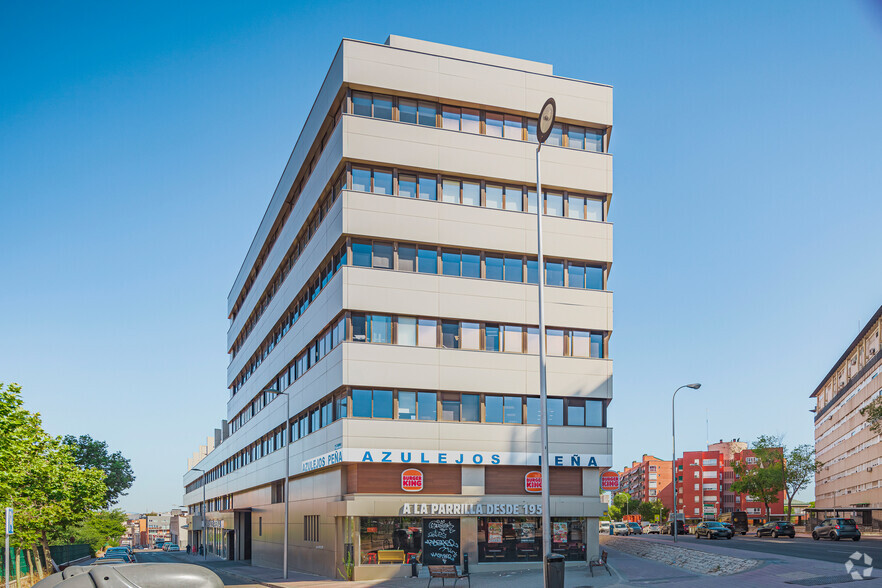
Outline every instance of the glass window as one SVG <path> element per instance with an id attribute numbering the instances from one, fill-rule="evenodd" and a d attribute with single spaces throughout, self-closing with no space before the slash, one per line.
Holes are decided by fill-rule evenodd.
<path id="1" fill-rule="evenodd" d="M 447 251 L 442 251 L 441 255 L 442 263 L 442 274 L 450 276 L 461 276 L 461 261 L 459 252 Z"/>
<path id="2" fill-rule="evenodd" d="M 564 422 L 564 401 L 560 398 L 547 398 L 548 414 L 548 424 L 552 426 L 563 426 Z"/>
<path id="3" fill-rule="evenodd" d="M 583 149 L 585 140 L 585 128 L 573 125 L 568 125 L 567 138 L 568 136 L 568 147 L 578 149 Z"/>
<path id="4" fill-rule="evenodd" d="M 398 419 L 407 420 L 415 420 L 417 415 L 416 412 L 416 393 L 411 391 L 398 391 Z"/>
<path id="5" fill-rule="evenodd" d="M 353 114 L 370 117 L 372 113 L 371 109 L 372 99 L 370 94 L 359 92 L 353 92 L 352 96 Z"/>
<path id="6" fill-rule="evenodd" d="M 373 242 L 373 267 L 378 268 L 393 269 L 393 243 Z"/>
<path id="7" fill-rule="evenodd" d="M 586 426 L 594 426 L 598 427 L 603 426 L 603 401 L 599 400 L 587 400 L 585 410 L 585 422 Z"/>
<path id="8" fill-rule="evenodd" d="M 585 219 L 585 198 L 571 195 L 568 195 L 568 202 L 567 215 L 569 218 L 580 219 Z"/>
<path id="9" fill-rule="evenodd" d="M 352 416 L 362 418 L 370 418 L 372 414 L 371 406 L 372 402 L 372 390 L 355 389 L 352 392 Z"/>
<path id="10" fill-rule="evenodd" d="M 503 328 L 503 351 L 508 352 L 519 353 L 523 353 L 522 326 L 506 325 Z"/>
<path id="11" fill-rule="evenodd" d="M 590 338 L 588 332 L 584 331 L 577 331 L 575 330 L 570 333 L 570 355 L 574 357 L 581 357 L 585 358 L 589 357 Z"/>
<path id="12" fill-rule="evenodd" d="M 370 169 L 354 168 L 352 170 L 353 185 L 352 189 L 355 191 L 370 192 L 371 174 Z"/>
<path id="13" fill-rule="evenodd" d="M 442 348 L 455 349 L 459 348 L 459 323 L 454 321 L 441 321 L 441 328 Z"/>
<path id="14" fill-rule="evenodd" d="M 538 260 L 534 259 L 527 259 L 526 265 L 527 267 L 527 283 L 534 284 L 538 284 Z"/>
<path id="15" fill-rule="evenodd" d="M 527 129 L 527 142 L 538 143 L 537 132 L 537 120 L 533 119 L 527 119 L 526 127 Z"/>
<path id="16" fill-rule="evenodd" d="M 418 420 L 428 420 L 433 421 L 437 420 L 437 406 L 436 393 L 432 392 L 418 392 Z"/>
<path id="17" fill-rule="evenodd" d="M 473 182 L 462 182 L 462 203 L 471 206 L 480 206 L 480 184 Z"/>
<path id="18" fill-rule="evenodd" d="M 413 198 L 417 198 L 416 177 L 411 175 L 405 175 L 399 175 L 398 184 L 398 195 Z"/>
<path id="19" fill-rule="evenodd" d="M 400 245 L 398 247 L 398 269 L 402 271 L 416 271 L 416 246 L 410 245 Z"/>
<path id="20" fill-rule="evenodd" d="M 521 188 L 505 187 L 505 210 L 522 211 L 523 209 L 522 196 L 522 192 Z"/>
<path id="21" fill-rule="evenodd" d="M 495 280 L 503 280 L 504 270 L 504 262 L 502 256 L 486 254 L 485 257 L 485 278 Z"/>
<path id="22" fill-rule="evenodd" d="M 422 347 L 431 347 L 433 348 L 437 346 L 437 321 L 433 319 L 421 319 L 418 320 L 418 345 Z"/>
<path id="23" fill-rule="evenodd" d="M 417 319 L 412 317 L 399 317 L 397 325 L 397 342 L 399 345 L 416 346 L 417 340 Z"/>
<path id="24" fill-rule="evenodd" d="M 547 354 L 554 356 L 562 356 L 564 349 L 564 337 L 563 330 L 557 329 L 546 329 L 547 334 L 546 338 Z"/>
<path id="25" fill-rule="evenodd" d="M 399 121 L 403 122 L 417 124 L 417 104 L 415 100 L 399 99 Z"/>
<path id="26" fill-rule="evenodd" d="M 562 123 L 555 123 L 552 128 L 551 132 L 545 144 L 553 146 L 562 146 L 563 128 Z"/>
<path id="27" fill-rule="evenodd" d="M 588 289 L 601 290 L 603 289 L 603 268 L 588 266 L 586 269 L 586 286 Z"/>
<path id="28" fill-rule="evenodd" d="M 480 341 L 481 329 L 479 323 L 462 322 L 461 325 L 461 347 L 464 349 L 477 350 L 481 349 Z"/>
<path id="29" fill-rule="evenodd" d="M 360 540 L 361 552 L 352 556 L 363 562 L 377 563 L 376 555 L 378 550 L 388 549 L 399 550 L 405 553 L 418 553 L 422 548 L 422 519 L 405 517 L 362 517 L 360 525 Z"/>
<path id="30" fill-rule="evenodd" d="M 460 131 L 461 110 L 458 108 L 447 106 L 442 106 L 442 128 Z"/>
<path id="31" fill-rule="evenodd" d="M 437 200 L 437 181 L 435 177 L 425 176 L 420 176 L 418 181 L 419 183 L 419 198 L 433 201 Z"/>
<path id="32" fill-rule="evenodd" d="M 462 108 L 461 114 L 461 131 L 477 134 L 480 133 L 480 114 L 478 110 Z"/>
<path id="33" fill-rule="evenodd" d="M 434 103 L 420 101 L 418 108 L 418 124 L 426 126 L 435 127 L 436 123 L 437 105 Z"/>
<path id="34" fill-rule="evenodd" d="M 505 281 L 516 282 L 523 282 L 523 265 L 522 258 L 507 256 L 504 259 L 504 277 Z"/>
<path id="35" fill-rule="evenodd" d="M 486 135 L 490 136 L 499 137 L 503 137 L 503 115 L 494 113 L 487 112 L 485 116 Z"/>
<path id="36" fill-rule="evenodd" d="M 503 208 L 503 188 L 500 186 L 495 186 L 487 185 L 485 189 L 486 205 L 488 208 L 501 209 Z"/>
<path id="37" fill-rule="evenodd" d="M 604 358 L 603 349 L 603 334 L 598 334 L 592 333 L 590 337 L 591 342 L 590 347 L 590 353 L 592 358 Z"/>
<path id="38" fill-rule="evenodd" d="M 375 343 L 392 343 L 391 330 L 392 320 L 390 316 L 378 315 L 370 315 L 370 342 Z"/>
<path id="39" fill-rule="evenodd" d="M 508 424 L 522 424 L 522 399 L 518 396 L 504 396 L 504 422 Z"/>
<path id="40" fill-rule="evenodd" d="M 563 286 L 564 282 L 563 263 L 560 261 L 546 261 L 546 277 L 546 285 L 553 286 Z"/>
<path id="41" fill-rule="evenodd" d="M 370 243 L 366 243 L 352 242 L 353 261 L 353 265 L 360 267 L 371 267 L 372 263 L 372 247 Z"/>
<path id="42" fill-rule="evenodd" d="M 480 422 L 480 396 L 473 394 L 461 394 L 461 420 L 469 422 Z"/>
<path id="43" fill-rule="evenodd" d="M 335 400 L 335 419 L 338 419 L 347 417 L 347 410 L 348 400 L 345 395 L 340 395 Z"/>
<path id="44" fill-rule="evenodd" d="M 503 423 L 503 397 L 499 396 L 488 396 L 485 396 L 485 422 L 492 423 Z"/>
<path id="45" fill-rule="evenodd" d="M 393 177 L 391 172 L 376 170 L 374 172 L 374 183 L 373 192 L 379 194 L 389 195 L 393 194 Z"/>
<path id="46" fill-rule="evenodd" d="M 603 200 L 588 198 L 586 201 L 586 220 L 601 221 L 603 220 Z"/>
<path id="47" fill-rule="evenodd" d="M 522 135 L 523 121 L 521 117 L 517 117 L 506 115 L 504 118 L 504 137 L 511 139 L 522 140 Z"/>
<path id="48" fill-rule="evenodd" d="M 475 253 L 463 252 L 461 256 L 462 258 L 462 276 L 467 277 L 480 278 L 481 263 L 480 262 L 480 253 Z"/>
<path id="49" fill-rule="evenodd" d="M 532 354 L 539 354 L 539 331 L 538 327 L 527 327 L 526 331 L 527 347 L 526 352 Z"/>
<path id="50" fill-rule="evenodd" d="M 373 390 L 373 418 L 393 418 L 393 394 L 392 390 Z"/>
<path id="51" fill-rule="evenodd" d="M 500 338 L 500 330 L 498 325 L 485 325 L 485 344 L 484 349 L 488 351 L 499 351 Z"/>
<path id="52" fill-rule="evenodd" d="M 324 427 L 332 423 L 333 421 L 333 405 L 330 401 L 326 403 L 321 406 L 321 426 Z"/>
<path id="53" fill-rule="evenodd" d="M 585 288 L 585 267 L 579 264 L 573 263 L 569 263 L 567 267 L 567 286 L 571 288 Z"/>
<path id="54" fill-rule="evenodd" d="M 319 412 L 318 408 L 310 412 L 311 431 L 317 431 L 320 427 Z"/>
<path id="55" fill-rule="evenodd" d="M 567 426 L 585 426 L 585 411 L 584 400 L 578 399 L 569 399 L 567 405 Z"/>
<path id="56" fill-rule="evenodd" d="M 459 203 L 460 201 L 460 182 L 456 180 L 443 179 L 442 184 L 442 202 Z"/>
<path id="57" fill-rule="evenodd" d="M 531 425 L 540 425 L 540 420 L 539 416 L 540 410 L 540 399 L 536 397 L 526 397 L 526 424 Z"/>
<path id="58" fill-rule="evenodd" d="M 563 198 L 562 194 L 545 192 L 546 207 L 545 214 L 552 216 L 563 216 Z"/>
<path id="59" fill-rule="evenodd" d="M 600 153 L 603 152 L 603 141 L 604 133 L 602 130 L 592 129 L 587 129 L 586 134 L 585 149 L 591 151 Z"/>
<path id="60" fill-rule="evenodd" d="M 534 214 L 536 214 L 537 210 L 537 196 L 535 190 L 527 190 L 527 212 Z"/>
<path id="61" fill-rule="evenodd" d="M 373 102 L 374 110 L 373 114 L 374 118 L 388 120 L 392 120 L 393 116 L 393 101 L 391 96 L 378 95 L 374 95 Z"/>
<path id="62" fill-rule="evenodd" d="M 437 274 L 437 250 L 420 247 L 418 251 L 418 272 L 421 273 Z"/>
<path id="63" fill-rule="evenodd" d="M 443 395 L 441 402 L 441 420 L 446 421 L 454 421 L 456 422 L 460 421 L 460 401 L 458 396 L 454 395 Z"/>

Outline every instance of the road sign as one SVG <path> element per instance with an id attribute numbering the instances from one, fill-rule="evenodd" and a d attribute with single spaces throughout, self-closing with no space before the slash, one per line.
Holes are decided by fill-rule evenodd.
<path id="1" fill-rule="evenodd" d="M 10 535 L 14 534 L 13 513 L 13 507 L 6 507 L 5 512 L 5 527 L 6 529 L 5 534 Z"/>
<path id="2" fill-rule="evenodd" d="M 608 471 L 602 474 L 600 482 L 601 490 L 607 491 L 614 491 L 619 489 L 620 482 L 618 472 Z"/>

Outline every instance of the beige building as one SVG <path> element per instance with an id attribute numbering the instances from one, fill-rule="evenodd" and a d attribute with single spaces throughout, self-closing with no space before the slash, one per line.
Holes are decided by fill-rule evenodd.
<path id="1" fill-rule="evenodd" d="M 342 41 L 230 293 L 227 419 L 215 448 L 193 459 L 183 481 L 193 544 L 204 538 L 211 553 L 278 569 L 282 564 L 284 501 L 290 505 L 288 567 L 334 577 L 351 554 L 356 580 L 409 575 L 409 562 L 462 564 L 467 556 L 472 571 L 540 566 L 542 533 L 551 533 L 554 550 L 576 564 L 598 553 L 598 520 L 605 510 L 599 495 L 599 473 L 611 466 L 612 434 L 605 421 L 612 394 L 612 362 L 607 355 L 612 326 L 612 293 L 606 285 L 612 261 L 612 225 L 606 220 L 612 191 L 612 159 L 608 151 L 612 120 L 612 88 L 554 75 L 550 65 L 393 36 L 384 44 Z M 550 481 L 539 478 L 538 279 L 545 279 L 548 364 Z M 542 151 L 543 196 L 536 197 L 536 115 L 546 98 L 555 97 L 558 121 Z M 550 486 L 552 529 L 542 529 L 539 490 L 546 481 Z M 536 207 L 544 211 L 545 267 L 537 267 Z M 286 449 L 290 451 L 290 491 L 284 495 Z"/>
<path id="2" fill-rule="evenodd" d="M 817 400 L 815 412 L 815 445 L 817 458 L 826 464 L 816 478 L 815 492 L 817 509 L 841 509 L 848 507 L 882 509 L 882 436 L 871 432 L 865 419 L 858 411 L 880 396 L 882 385 L 882 353 L 880 353 L 880 332 L 882 328 L 882 307 L 880 307 L 834 365 L 811 396 Z M 882 514 L 878 511 L 855 511 L 858 523 L 882 527 Z"/>

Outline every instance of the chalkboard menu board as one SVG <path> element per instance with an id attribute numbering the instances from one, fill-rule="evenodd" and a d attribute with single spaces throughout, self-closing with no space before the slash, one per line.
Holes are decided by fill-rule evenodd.
<path id="1" fill-rule="evenodd" d="M 437 519 L 423 518 L 423 551 L 422 564 L 427 565 L 445 565 L 458 564 L 460 557 L 460 519 Z"/>

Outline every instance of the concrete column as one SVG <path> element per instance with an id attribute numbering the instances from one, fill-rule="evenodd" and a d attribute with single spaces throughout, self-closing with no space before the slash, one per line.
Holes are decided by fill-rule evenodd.
<path id="1" fill-rule="evenodd" d="M 477 517 L 462 517 L 460 521 L 460 543 L 462 554 L 468 553 L 469 559 L 470 569 L 473 569 L 473 566 L 478 563 L 478 522 Z M 460 565 L 463 563 L 460 560 Z"/>
<path id="2" fill-rule="evenodd" d="M 594 559 L 598 558 L 600 554 L 599 533 L 599 518 L 591 517 L 585 519 L 584 531 L 584 535 L 583 539 L 586 547 L 586 554 L 589 559 Z"/>

